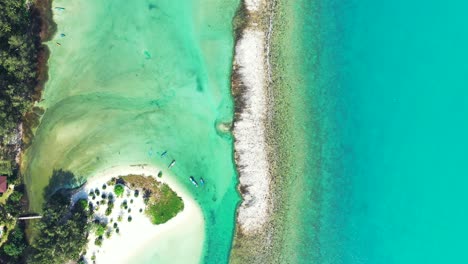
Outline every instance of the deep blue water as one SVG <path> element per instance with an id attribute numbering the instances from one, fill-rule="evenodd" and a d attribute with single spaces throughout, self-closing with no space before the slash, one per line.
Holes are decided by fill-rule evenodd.
<path id="1" fill-rule="evenodd" d="M 321 148 L 317 154 L 320 160 L 320 168 L 306 177 L 319 177 L 322 185 L 316 191 L 321 193 L 319 227 L 305 228 L 316 241 L 306 245 L 313 254 L 304 254 L 304 258 L 312 256 L 317 263 L 468 263 L 468 29 L 468 1 L 339 0 L 329 1 L 313 1 L 314 11 L 320 14 L 316 16 L 308 16 L 305 21 L 313 26 L 304 29 L 304 34 L 311 34 L 304 41 L 307 52 L 316 54 L 319 59 L 307 66 L 314 77 L 306 91 L 313 98 L 313 109 L 319 129 L 311 140 L 322 140 L 312 144 Z M 304 13 L 313 11 L 304 7 Z"/>

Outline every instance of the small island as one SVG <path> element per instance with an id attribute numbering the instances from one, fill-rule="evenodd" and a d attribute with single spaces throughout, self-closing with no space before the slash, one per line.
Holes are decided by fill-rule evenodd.
<path id="1" fill-rule="evenodd" d="M 125 173 L 111 171 L 91 178 L 86 183 L 82 183 L 76 188 L 53 188 L 55 180 L 63 183 L 61 178 L 65 178 L 70 182 L 78 183 L 82 182 L 70 172 L 58 171 L 54 176 L 45 193 L 46 200 L 43 210 L 43 217 L 33 225 L 34 236 L 25 257 L 27 263 L 66 263 L 70 262 L 85 263 L 113 263 L 120 261 L 132 259 L 148 246 L 161 239 L 165 233 L 170 233 L 180 227 L 180 223 L 193 217 L 193 204 L 176 184 L 167 183 L 155 178 L 157 174 L 129 174 L 125 176 L 117 176 Z M 19 241 L 15 247 L 28 247 L 25 241 Z M 128 243 L 132 243 L 132 251 L 127 251 Z M 168 184 L 175 187 L 179 195 Z"/>
<path id="2" fill-rule="evenodd" d="M 150 223 L 154 225 L 158 225 L 166 223 L 184 209 L 184 204 L 182 198 L 177 195 L 166 183 L 159 182 L 153 176 L 133 175 L 113 177 L 109 180 L 99 180 L 90 182 L 84 185 L 79 192 L 73 195 L 72 200 L 76 203 L 80 203 L 90 211 L 90 221 L 88 242 L 87 249 L 83 255 L 83 259 L 90 263 L 97 261 L 98 262 L 100 253 L 104 253 L 110 246 L 115 247 L 119 239 L 114 239 L 113 236 L 120 236 L 128 232 L 137 233 L 137 229 L 141 229 L 142 225 L 146 226 Z"/>

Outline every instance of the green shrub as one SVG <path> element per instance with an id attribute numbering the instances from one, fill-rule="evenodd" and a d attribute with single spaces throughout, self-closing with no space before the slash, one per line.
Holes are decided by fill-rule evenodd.
<path id="1" fill-rule="evenodd" d="M 114 205 L 111 201 L 110 203 L 109 201 L 108 206 L 105 213 L 106 216 L 109 216 L 112 212 Z"/>
<path id="2" fill-rule="evenodd" d="M 78 200 L 77 204 L 84 210 L 88 209 L 88 205 L 89 207 L 87 200 L 85 199 L 81 199 L 79 200 Z"/>
<path id="3" fill-rule="evenodd" d="M 99 224 L 97 227 L 96 231 L 96 235 L 99 236 L 105 235 L 104 234 L 106 230 L 106 226 L 103 224 Z"/>
<path id="4" fill-rule="evenodd" d="M 117 194 L 115 195 L 119 197 L 123 195 L 124 191 L 124 187 L 121 185 L 120 184 L 116 184 L 114 188 L 114 193 Z"/>
<path id="5" fill-rule="evenodd" d="M 96 238 L 94 243 L 96 244 L 94 245 L 101 246 L 102 246 L 103 241 L 103 237 L 101 236 L 100 236 Z"/>
<path id="6" fill-rule="evenodd" d="M 26 249 L 27 245 L 23 231 L 17 225 L 14 230 L 9 234 L 8 240 L 6 244 L 4 244 L 3 249 L 4 253 L 9 256 L 15 258 L 21 256 L 24 250 Z"/>
<path id="7" fill-rule="evenodd" d="M 9 196 L 9 200 L 12 202 L 19 202 L 21 199 L 23 195 L 23 193 L 17 191 L 13 191 L 13 193 Z"/>

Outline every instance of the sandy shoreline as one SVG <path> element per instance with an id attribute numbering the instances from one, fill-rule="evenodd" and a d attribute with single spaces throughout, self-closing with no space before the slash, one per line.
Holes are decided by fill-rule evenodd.
<path id="1" fill-rule="evenodd" d="M 159 225 L 153 225 L 145 214 L 139 212 L 139 208 L 144 208 L 142 195 L 137 198 L 130 195 L 127 200 L 134 200 L 129 207 L 133 209 L 131 213 L 132 221 L 128 222 L 127 218 L 130 214 L 116 205 L 110 217 L 116 219 L 117 214 L 123 215 L 123 220 L 118 222 L 119 233 L 113 233 L 110 238 L 105 238 L 101 247 L 94 245 L 95 234 L 90 234 L 86 257 L 89 261 L 94 254 L 96 258 L 96 263 L 152 263 L 157 260 L 166 263 L 199 263 L 202 253 L 204 238 L 204 220 L 200 207 L 184 188 L 179 185 L 170 175 L 165 174 L 162 178 L 155 178 L 161 182 L 167 183 L 183 200 L 185 209 L 166 223 Z M 148 176 L 158 175 L 159 169 L 152 166 L 116 166 L 102 171 L 90 177 L 83 190 L 75 196 L 86 195 L 91 189 L 100 188 L 102 193 L 102 185 L 113 177 L 122 176 L 132 174 Z M 112 188 L 108 187 L 105 191 L 112 192 Z"/>

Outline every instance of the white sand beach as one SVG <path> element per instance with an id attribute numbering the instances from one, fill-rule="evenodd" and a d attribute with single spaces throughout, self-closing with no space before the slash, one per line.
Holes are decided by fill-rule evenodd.
<path id="1" fill-rule="evenodd" d="M 144 212 L 144 204 L 142 196 L 134 197 L 134 192 L 126 188 L 122 198 L 115 198 L 115 207 L 109 216 L 105 216 L 106 205 L 101 206 L 95 215 L 114 221 L 108 224 L 109 228 L 113 230 L 112 234 L 109 238 L 105 237 L 101 246 L 94 245 L 95 234 L 90 234 L 86 257 L 88 263 L 93 263 L 92 258 L 94 254 L 96 263 L 111 263 L 115 264 L 122 263 L 199 263 L 202 253 L 204 238 L 204 220 L 200 207 L 181 186 L 166 173 L 162 178 L 155 177 L 159 181 L 166 183 L 183 199 L 184 209 L 172 219 L 162 225 L 153 225 Z M 158 168 L 150 166 L 117 166 L 102 171 L 91 177 L 86 184 L 81 192 L 75 194 L 74 199 L 86 196 L 92 189 L 100 188 L 100 194 L 113 192 L 113 187 L 109 186 L 103 191 L 102 185 L 114 177 L 123 176 L 131 174 L 154 177 L 160 172 Z M 123 200 L 127 200 L 128 207 L 132 212 L 119 206 Z M 114 222 L 118 225 L 119 233 L 115 233 Z M 95 200 L 89 199 L 94 203 L 102 198 L 97 196 Z M 122 215 L 122 221 L 117 221 L 118 215 Z M 131 222 L 127 221 L 129 214 L 132 218 Z"/>

